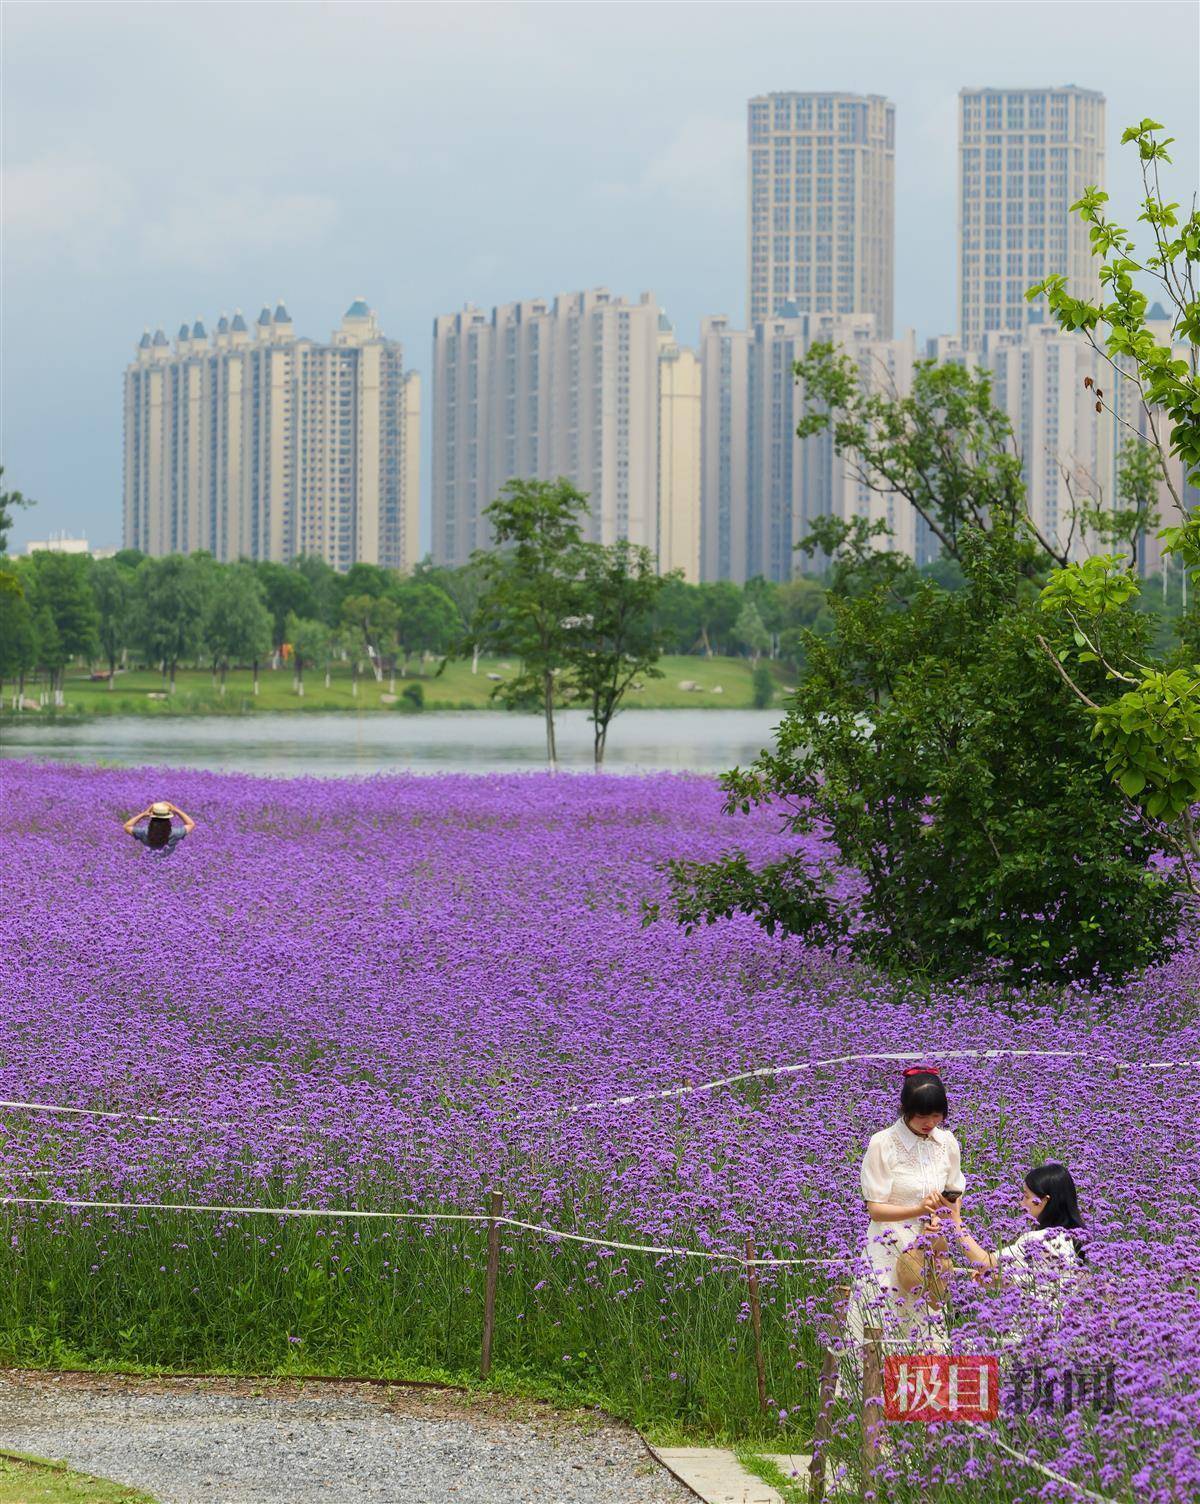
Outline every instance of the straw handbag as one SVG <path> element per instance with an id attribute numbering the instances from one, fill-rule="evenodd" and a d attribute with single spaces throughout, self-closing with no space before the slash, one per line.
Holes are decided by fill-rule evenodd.
<path id="1" fill-rule="evenodd" d="M 951 1267 L 947 1239 L 939 1234 L 923 1238 L 923 1246 L 911 1245 L 898 1256 L 896 1266 L 896 1279 L 900 1288 L 906 1295 L 921 1290 L 929 1306 L 942 1307 L 949 1293 L 948 1281 Z"/>

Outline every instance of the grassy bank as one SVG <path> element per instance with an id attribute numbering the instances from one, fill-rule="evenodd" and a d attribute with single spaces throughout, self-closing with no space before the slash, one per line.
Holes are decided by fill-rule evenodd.
<path id="1" fill-rule="evenodd" d="M 122 1485 L 78 1473 L 59 1462 L 12 1453 L 2 1453 L 0 1457 L 0 1504 L 155 1504 L 150 1496 Z"/>
<path id="2" fill-rule="evenodd" d="M 356 695 L 348 664 L 335 666 L 327 689 L 322 673 L 305 673 L 303 697 L 296 692 L 290 668 L 261 671 L 258 696 L 254 696 L 252 671 L 239 670 L 229 673 L 223 697 L 208 670 L 184 669 L 177 674 L 175 693 L 165 695 L 161 674 L 145 670 L 119 672 L 111 690 L 106 680 L 92 680 L 83 672 L 68 673 L 64 684 L 65 709 L 12 712 L 12 685 L 5 685 L 4 719 L 78 718 L 96 715 L 139 715 L 244 714 L 286 711 L 380 711 L 411 714 L 414 707 L 403 698 L 407 686 L 420 685 L 426 710 L 476 710 L 494 707 L 491 695 L 498 681 L 488 675 L 511 676 L 516 666 L 511 660 L 484 658 L 473 674 L 470 662 L 450 661 L 439 675 L 431 662 L 424 673 L 397 674 L 393 691 L 388 674 L 379 682 L 370 674 L 359 678 Z M 661 659 L 662 679 L 648 678 L 628 695 L 628 706 L 649 709 L 684 708 L 744 709 L 753 706 L 752 665 L 745 658 L 672 656 Z M 779 665 L 771 664 L 779 698 L 794 676 Z M 27 688 L 27 697 L 36 698 L 36 689 Z M 681 688 L 689 682 L 699 688 Z"/>

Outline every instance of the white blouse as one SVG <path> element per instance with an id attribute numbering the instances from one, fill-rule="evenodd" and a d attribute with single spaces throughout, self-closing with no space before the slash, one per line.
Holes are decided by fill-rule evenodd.
<path id="1" fill-rule="evenodd" d="M 872 1136 L 861 1169 L 861 1187 L 864 1200 L 899 1205 L 916 1205 L 927 1194 L 951 1189 L 961 1191 L 965 1188 L 958 1142 L 951 1131 L 938 1127 L 926 1139 L 912 1132 L 901 1118 L 889 1127 Z"/>

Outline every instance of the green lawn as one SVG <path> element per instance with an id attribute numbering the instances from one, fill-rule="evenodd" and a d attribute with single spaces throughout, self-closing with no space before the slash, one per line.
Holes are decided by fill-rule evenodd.
<path id="1" fill-rule="evenodd" d="M 409 709 L 401 697 L 394 705 L 381 699 L 391 690 L 387 674 L 380 683 L 369 674 L 359 679 L 356 698 L 348 666 L 338 665 L 326 690 L 322 673 L 306 672 L 303 698 L 294 691 L 291 669 L 261 671 L 259 696 L 253 694 L 253 675 L 248 669 L 229 673 L 223 699 L 207 670 L 180 670 L 174 695 L 164 699 L 161 675 L 150 670 L 119 673 L 110 691 L 107 681 L 91 681 L 83 671 L 68 672 L 64 687 L 66 711 L 21 712 L 28 715 L 240 713 L 295 710 L 402 711 Z M 746 658 L 673 656 L 661 659 L 662 678 L 645 678 L 642 688 L 629 691 L 626 704 L 645 708 L 749 708 L 752 704 L 752 667 Z M 425 673 L 396 678 L 395 693 L 400 697 L 407 684 L 421 684 L 426 709 L 487 709 L 495 682 L 488 674 L 512 675 L 516 665 L 513 660 L 482 658 L 476 675 L 467 661 L 450 661 L 439 676 L 432 662 Z M 795 677 L 774 663 L 771 667 L 780 690 Z M 5 684 L 5 704 L 11 708 L 13 686 Z M 696 691 L 679 688 L 686 681 L 701 686 Z M 26 698 L 37 698 L 37 689 L 27 685 Z"/>
<path id="2" fill-rule="evenodd" d="M 0 1454 L 0 1504 L 155 1504 L 150 1496 L 117 1484 L 79 1474 L 59 1463 L 12 1453 Z"/>

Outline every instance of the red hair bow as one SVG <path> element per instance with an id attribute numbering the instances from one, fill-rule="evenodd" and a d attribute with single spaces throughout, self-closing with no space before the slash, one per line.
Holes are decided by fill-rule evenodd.
<path id="1" fill-rule="evenodd" d="M 918 1065 L 906 1068 L 902 1074 L 906 1078 L 918 1074 L 931 1074 L 937 1076 L 941 1075 L 938 1067 L 931 1065 Z"/>

